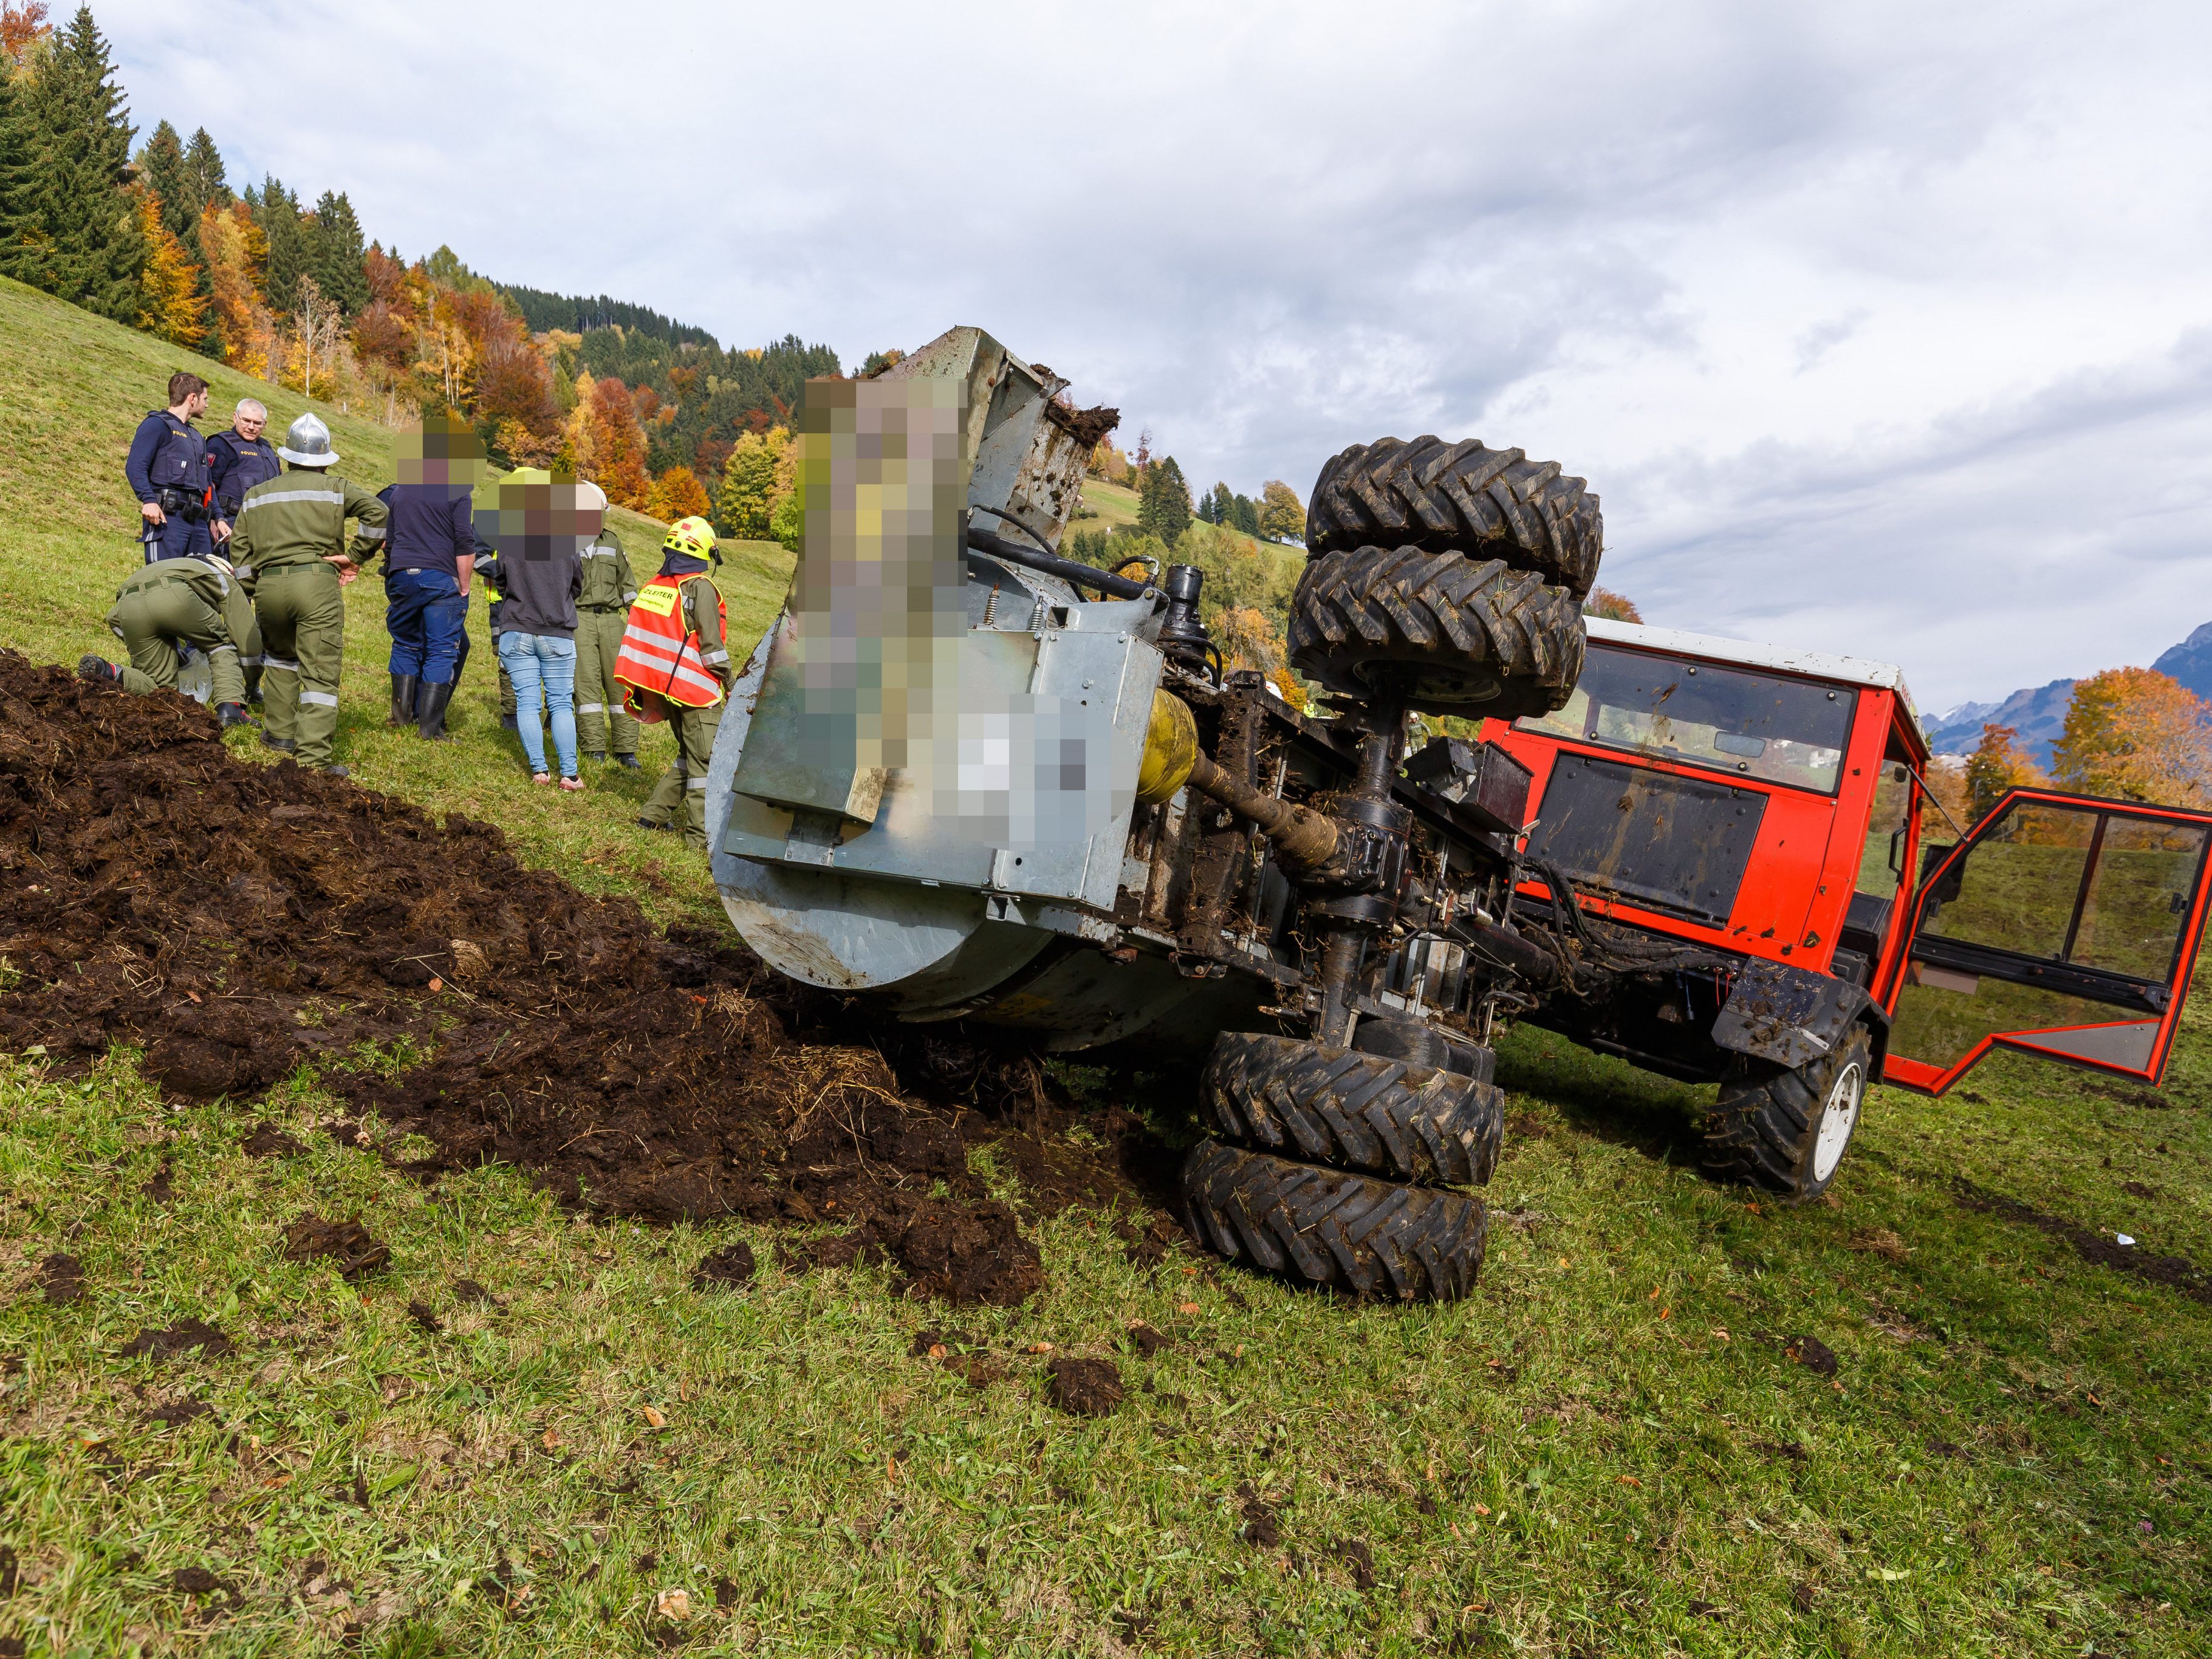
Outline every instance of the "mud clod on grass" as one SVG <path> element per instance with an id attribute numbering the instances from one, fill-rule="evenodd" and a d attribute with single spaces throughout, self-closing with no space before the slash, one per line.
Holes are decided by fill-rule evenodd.
<path id="1" fill-rule="evenodd" d="M 739 1289 L 750 1284 L 757 1270 L 755 1254 L 749 1243 L 738 1240 L 708 1253 L 699 1261 L 694 1270 L 691 1281 L 694 1290 Z"/>
<path id="2" fill-rule="evenodd" d="M 186 1316 L 166 1329 L 143 1327 L 134 1339 L 119 1351 L 119 1358 L 143 1357 L 158 1359 L 174 1358 L 196 1349 L 207 1358 L 222 1358 L 234 1352 L 235 1344 L 218 1328 L 193 1316 Z"/>
<path id="3" fill-rule="evenodd" d="M 1085 1120 L 1113 1146 L 1103 1154 L 1064 1133 L 1079 1115 L 1052 1090 L 1038 1061 L 951 1025 L 900 1028 L 863 1006 L 774 976 L 724 928 L 655 927 L 629 897 L 590 898 L 554 873 L 522 866 L 498 830 L 298 769 L 234 761 L 210 712 L 176 696 L 129 696 L 0 650 L 0 931 L 19 977 L 0 997 L 0 1048 L 43 1045 L 60 1066 L 91 1066 L 120 1041 L 144 1048 L 146 1075 L 184 1099 L 252 1096 L 307 1065 L 347 1103 L 349 1118 L 325 1127 L 342 1144 L 367 1145 L 356 1121 L 374 1114 L 392 1139 L 419 1133 L 436 1151 L 403 1167 L 423 1177 L 497 1162 L 525 1170 L 562 1203 L 607 1214 L 842 1230 L 784 1254 L 793 1270 L 886 1261 L 915 1295 L 1012 1305 L 1043 1284 L 1038 1251 L 967 1163 L 975 1148 L 995 1148 L 1038 1212 L 1084 1201 L 1144 1217 L 1132 1230 L 1147 1254 L 1180 1239 L 1128 1174 L 1161 1161 L 1143 1126 L 1110 1111 Z M 368 1045 L 431 1056 L 396 1071 L 353 1060 Z M 166 1174 L 147 1189 L 166 1201 Z"/>
<path id="4" fill-rule="evenodd" d="M 333 1223 L 309 1211 L 285 1227 L 283 1255 L 286 1259 L 301 1262 L 325 1258 L 335 1263 L 342 1278 L 353 1283 L 385 1270 L 390 1265 L 390 1249 L 368 1231 L 357 1218 Z"/>
<path id="5" fill-rule="evenodd" d="M 1241 1535 L 1247 1543 L 1263 1549 L 1273 1549 L 1281 1543 L 1281 1531 L 1276 1510 L 1263 1500 L 1249 1482 L 1240 1484 L 1238 1495 L 1242 1502 L 1241 1512 L 1245 1522 Z"/>
<path id="6" fill-rule="evenodd" d="M 1106 1359 L 1066 1357 L 1055 1358 L 1048 1364 L 1048 1396 L 1055 1407 L 1074 1414 L 1100 1418 L 1109 1413 L 1126 1396 L 1118 1369 Z"/>
<path id="7" fill-rule="evenodd" d="M 45 1301 L 51 1305 L 65 1305 L 82 1300 L 84 1295 L 83 1270 L 77 1257 L 64 1253 L 53 1253 L 44 1258 L 33 1282 L 41 1291 Z"/>
<path id="8" fill-rule="evenodd" d="M 299 1156 L 306 1152 L 307 1147 L 294 1137 L 270 1123 L 263 1123 L 240 1140 L 240 1148 L 247 1156 L 257 1158 L 278 1158 Z"/>

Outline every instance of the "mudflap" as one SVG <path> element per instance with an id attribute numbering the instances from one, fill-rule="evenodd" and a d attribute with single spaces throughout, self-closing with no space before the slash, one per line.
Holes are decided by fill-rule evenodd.
<path id="1" fill-rule="evenodd" d="M 1834 976 L 1764 959 L 1752 959 L 1735 975 L 1730 996 L 1712 1026 L 1712 1041 L 1723 1049 L 1768 1060 L 1792 1071 L 1832 1051 L 1844 1038 L 1852 1023 L 1869 1014 L 1878 1073 L 1880 1052 L 1886 1047 L 1887 1020 L 1862 986 Z"/>

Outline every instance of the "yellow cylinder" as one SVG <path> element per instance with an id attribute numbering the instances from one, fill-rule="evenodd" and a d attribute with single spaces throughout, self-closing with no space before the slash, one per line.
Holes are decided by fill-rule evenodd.
<path id="1" fill-rule="evenodd" d="M 1137 800 L 1143 805 L 1157 805 L 1170 799 L 1187 781 L 1199 754 L 1198 733 L 1191 710 L 1181 699 L 1164 690 L 1155 691 L 1138 779 Z"/>

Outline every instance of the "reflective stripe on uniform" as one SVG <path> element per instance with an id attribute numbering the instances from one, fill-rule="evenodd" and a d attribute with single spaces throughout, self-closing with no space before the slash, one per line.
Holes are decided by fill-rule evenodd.
<path id="1" fill-rule="evenodd" d="M 240 659 L 242 666 L 259 667 L 264 665 L 265 659 L 259 655 L 246 655 L 241 653 Z"/>
<path id="2" fill-rule="evenodd" d="M 229 652 L 237 655 L 237 648 L 234 644 L 218 644 L 207 653 L 211 655 L 222 652 Z"/>
<path id="3" fill-rule="evenodd" d="M 712 665 L 726 663 L 728 659 L 728 653 L 725 649 L 702 653 L 702 661 Z"/>
<path id="4" fill-rule="evenodd" d="M 295 673 L 301 672 L 297 663 L 264 654 L 261 660 L 264 668 L 279 670 Z"/>
<path id="5" fill-rule="evenodd" d="M 303 703 L 313 704 L 336 708 L 338 705 L 338 699 L 336 694 L 303 690 L 299 694 L 299 701 Z"/>
<path id="6" fill-rule="evenodd" d="M 385 527 L 365 525 L 357 525 L 356 532 L 358 539 L 366 541 L 384 539 L 386 533 Z"/>
<path id="7" fill-rule="evenodd" d="M 708 787 L 708 780 L 705 775 L 691 776 L 687 781 L 687 787 L 691 789 L 704 790 Z"/>
<path id="8" fill-rule="evenodd" d="M 344 497 L 341 492 L 325 490 L 287 490 L 249 496 L 241 505 L 240 514 L 264 505 L 295 502 L 313 502 L 343 505 Z"/>
<path id="9" fill-rule="evenodd" d="M 605 705 L 599 702 L 583 702 L 576 705 L 576 713 L 580 714 L 600 714 L 605 712 Z"/>

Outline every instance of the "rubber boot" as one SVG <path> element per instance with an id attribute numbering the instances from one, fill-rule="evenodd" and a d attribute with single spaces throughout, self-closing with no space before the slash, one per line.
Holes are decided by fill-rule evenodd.
<path id="1" fill-rule="evenodd" d="M 389 726 L 398 727 L 416 723 L 419 681 L 418 676 L 394 674 L 391 676 L 392 701 L 387 720 Z"/>
<path id="2" fill-rule="evenodd" d="M 447 738 L 445 722 L 447 712 L 454 690 L 454 682 L 422 685 L 420 693 L 418 735 L 425 741 L 441 741 Z"/>
<path id="3" fill-rule="evenodd" d="M 264 731 L 261 740 L 264 745 L 280 752 L 289 754 L 296 752 L 297 739 L 281 738 L 270 735 Z"/>
<path id="4" fill-rule="evenodd" d="M 615 757 L 617 763 L 624 769 L 635 770 L 641 769 L 641 764 L 635 753 L 621 753 Z"/>
<path id="5" fill-rule="evenodd" d="M 605 763 L 606 757 L 605 751 L 600 750 L 584 751 L 584 757 L 598 763 Z"/>
<path id="6" fill-rule="evenodd" d="M 216 706 L 220 727 L 226 730 L 235 726 L 250 724 L 250 720 L 244 706 L 234 702 L 227 702 Z"/>
<path id="7" fill-rule="evenodd" d="M 519 715 L 513 714 L 503 715 L 501 723 L 503 730 L 508 733 L 520 734 Z"/>

